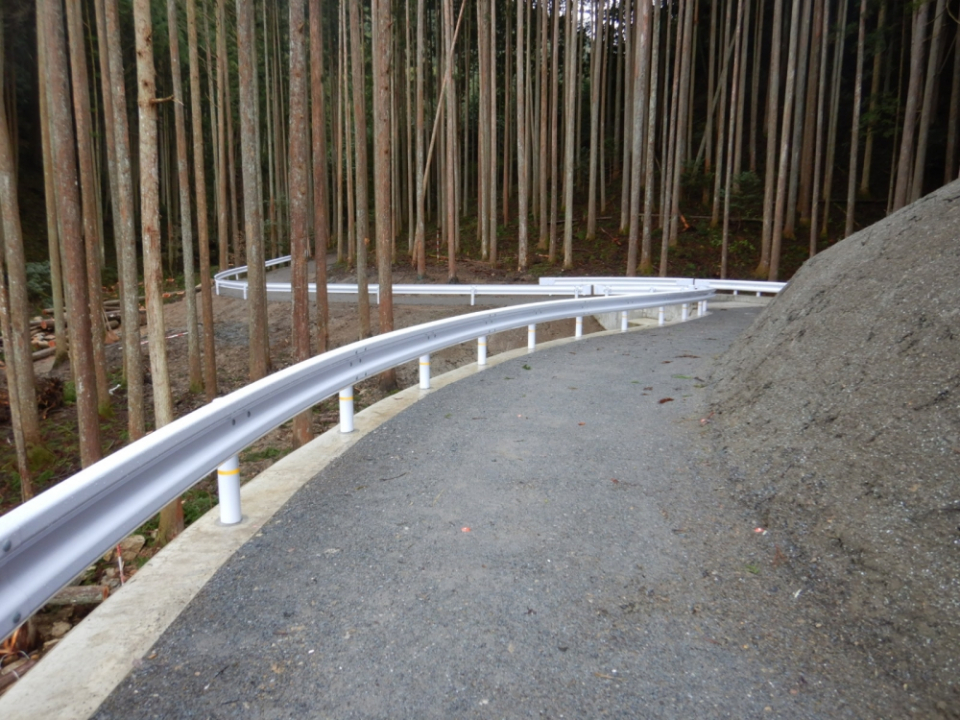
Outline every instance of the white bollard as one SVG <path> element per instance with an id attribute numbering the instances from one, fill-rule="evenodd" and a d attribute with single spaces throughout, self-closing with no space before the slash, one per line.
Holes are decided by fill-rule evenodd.
<path id="1" fill-rule="evenodd" d="M 480 336 L 478 339 L 478 358 L 477 362 L 478 366 L 487 366 L 487 336 Z"/>
<path id="2" fill-rule="evenodd" d="M 340 417 L 340 429 L 341 433 L 349 433 L 354 431 L 354 405 L 353 386 L 348 386 L 339 392 Z"/>
<path id="3" fill-rule="evenodd" d="M 581 338 L 583 335 L 583 317 L 576 317 L 575 334 L 575 338 Z"/>
<path id="4" fill-rule="evenodd" d="M 625 311 L 621 311 L 621 332 L 627 332 L 628 328 L 628 313 Z"/>
<path id="5" fill-rule="evenodd" d="M 240 487 L 239 460 L 238 456 L 234 455 L 218 466 L 218 492 L 220 512 L 220 525 L 232 525 L 240 523 L 242 519 L 240 500 Z"/>
<path id="6" fill-rule="evenodd" d="M 686 322 L 689 317 L 689 303 L 683 303 L 682 308 L 681 321 Z"/>
<path id="7" fill-rule="evenodd" d="M 528 327 L 528 352 L 532 352 L 535 350 L 536 342 L 536 325 L 531 323 Z"/>
<path id="8" fill-rule="evenodd" d="M 430 389 L 430 355 L 428 354 L 420 357 L 419 362 L 419 385 L 420 389 L 425 390 Z"/>
<path id="9" fill-rule="evenodd" d="M 662 327 L 665 323 L 665 308 L 661 305 L 658 310 L 658 325 Z"/>

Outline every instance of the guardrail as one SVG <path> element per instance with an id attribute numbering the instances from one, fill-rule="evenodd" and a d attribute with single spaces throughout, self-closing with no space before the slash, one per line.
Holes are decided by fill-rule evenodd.
<path id="1" fill-rule="evenodd" d="M 429 387 L 429 353 L 464 342 L 478 340 L 478 364 L 485 365 L 487 335 L 528 325 L 528 348 L 534 348 L 536 323 L 577 317 L 576 333 L 580 336 L 584 315 L 620 312 L 625 330 L 627 311 L 681 304 L 685 311 L 695 303 L 701 315 L 714 290 L 700 289 L 679 292 L 572 299 L 519 305 L 450 318 L 392 332 L 339 348 L 275 373 L 211 403 L 125 447 L 0 517 L 0 639 L 8 635 L 95 559 L 216 468 L 221 467 L 221 519 L 226 524 L 240 521 L 239 478 L 235 471 L 238 452 L 304 410 L 340 391 L 341 431 L 351 432 L 353 420 L 352 385 L 368 377 L 418 357 L 421 361 L 420 387 Z"/>
<path id="2" fill-rule="evenodd" d="M 787 284 L 756 281 L 646 277 L 574 277 L 549 276 L 540 278 L 538 284 L 394 284 L 391 289 L 394 296 L 425 296 L 470 297 L 470 306 L 475 305 L 477 297 L 578 296 L 672 292 L 698 288 L 709 288 L 733 293 L 778 294 Z M 240 277 L 247 273 L 247 266 L 242 266 L 217 273 L 214 277 L 216 294 L 230 295 L 247 299 L 248 283 Z M 269 299 L 287 299 L 291 293 L 290 282 L 266 282 L 266 291 Z M 331 283 L 327 285 L 328 295 L 352 295 L 357 293 L 357 285 L 353 283 Z M 292 256 L 285 256 L 265 262 L 267 269 L 289 263 Z M 379 303 L 379 285 L 371 282 L 367 288 L 375 302 Z M 308 292 L 312 298 L 316 295 L 316 283 L 309 283 Z"/>

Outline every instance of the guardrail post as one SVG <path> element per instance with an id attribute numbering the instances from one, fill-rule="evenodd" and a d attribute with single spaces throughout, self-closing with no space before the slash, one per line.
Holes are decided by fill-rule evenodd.
<path id="1" fill-rule="evenodd" d="M 576 317 L 575 332 L 575 338 L 582 338 L 583 334 L 583 317 L 581 316 Z"/>
<path id="2" fill-rule="evenodd" d="M 665 323 L 665 309 L 662 305 L 658 309 L 658 325 L 662 327 Z"/>
<path id="3" fill-rule="evenodd" d="M 536 325 L 531 323 L 528 327 L 528 352 L 532 352 L 535 350 L 536 342 Z"/>
<path id="4" fill-rule="evenodd" d="M 621 311 L 621 332 L 627 332 L 628 328 L 628 315 L 627 311 Z"/>
<path id="5" fill-rule="evenodd" d="M 353 386 L 348 386 L 339 392 L 340 417 L 340 429 L 341 433 L 349 433 L 354 431 L 354 405 Z"/>
<path id="6" fill-rule="evenodd" d="M 220 524 L 225 526 L 237 524 L 242 521 L 240 498 L 240 487 L 239 460 L 238 456 L 234 455 L 218 466 L 218 492 L 220 512 Z"/>
<path id="7" fill-rule="evenodd" d="M 477 362 L 478 366 L 487 366 L 487 336 L 480 336 L 478 339 L 478 358 Z"/>
<path id="8" fill-rule="evenodd" d="M 420 389 L 425 390 L 430 389 L 430 355 L 426 354 L 419 358 L 419 385 Z"/>
<path id="9" fill-rule="evenodd" d="M 475 305 L 476 289 L 475 285 L 471 287 L 470 298 L 470 305 L 473 306 Z"/>
<path id="10" fill-rule="evenodd" d="M 684 322 L 688 320 L 689 316 L 689 303 L 683 303 L 681 307 L 682 309 L 681 317 L 681 321 Z"/>

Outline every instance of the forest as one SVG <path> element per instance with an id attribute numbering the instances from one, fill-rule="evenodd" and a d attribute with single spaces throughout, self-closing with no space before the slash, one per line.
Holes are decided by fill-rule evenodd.
<path id="1" fill-rule="evenodd" d="M 457 282 L 458 264 L 468 260 L 528 277 L 565 271 L 785 279 L 809 256 L 957 177 L 960 94 L 960 3 L 956 0 L 462 0 L 233 0 L 5 0 L 0 7 L 0 261 L 0 330 L 19 486 L 24 501 L 51 450 L 43 444 L 30 334 L 31 318 L 50 307 L 57 363 L 70 363 L 82 466 L 101 458 L 100 425 L 112 407 L 103 340 L 111 332 L 103 304 L 114 297 L 121 328 L 138 328 L 144 308 L 149 351 L 145 363 L 139 332 L 121 332 L 128 441 L 175 419 L 164 342 L 163 303 L 173 277 L 186 292 L 190 390 L 210 401 L 219 393 L 213 332 L 212 272 L 249 265 L 249 379 L 270 373 L 264 261 L 292 254 L 294 351 L 297 361 L 328 349 L 327 256 L 356 274 L 360 338 L 371 334 L 368 278 L 380 282 L 379 330 L 393 328 L 392 273 L 397 266 L 415 267 L 419 279 Z M 174 535 L 181 521 L 174 506 L 161 519 L 161 538 Z M 294 420 L 295 443 L 310 439 L 308 418 Z M 316 306 L 308 300 L 307 283 L 318 284 Z"/>

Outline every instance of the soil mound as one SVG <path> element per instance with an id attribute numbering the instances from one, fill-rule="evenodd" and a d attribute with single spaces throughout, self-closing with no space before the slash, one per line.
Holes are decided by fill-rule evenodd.
<path id="1" fill-rule="evenodd" d="M 812 258 L 718 363 L 712 400 L 717 421 L 719 451 L 723 452 L 735 493 L 788 542 L 784 549 L 807 588 L 823 600 L 839 641 L 859 646 L 878 672 L 891 674 L 947 717 L 960 717 L 960 183 L 956 181 Z"/>

